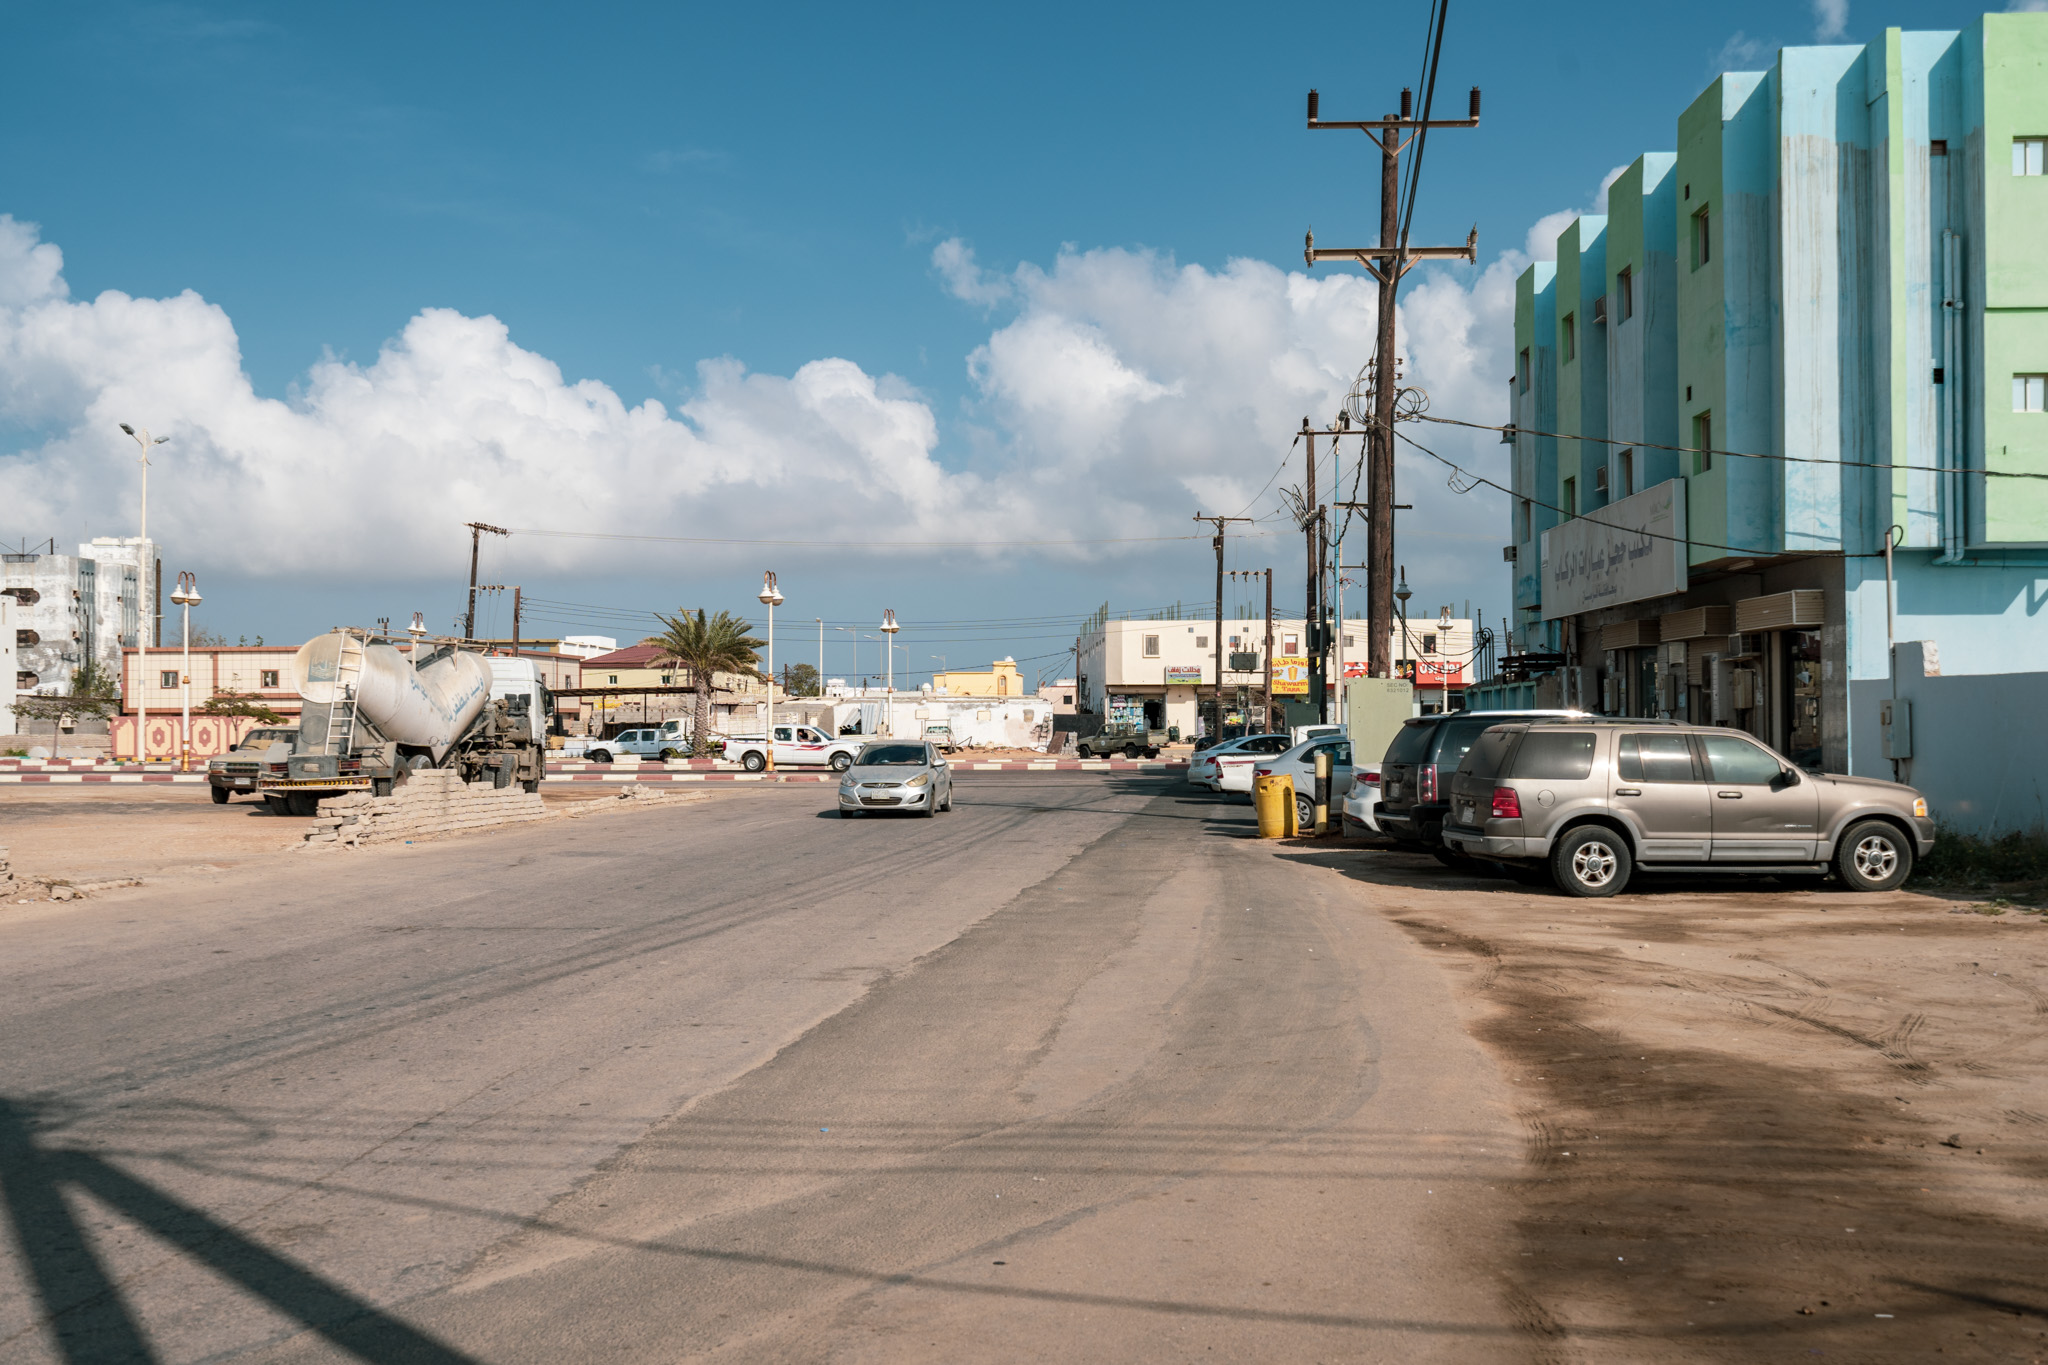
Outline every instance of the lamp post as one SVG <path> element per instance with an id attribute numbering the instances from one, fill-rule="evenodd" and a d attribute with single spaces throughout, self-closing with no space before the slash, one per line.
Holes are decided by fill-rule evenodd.
<path id="1" fill-rule="evenodd" d="M 148 591 L 148 566 L 140 562 L 142 546 L 147 544 L 147 471 L 149 467 L 149 453 L 152 448 L 168 441 L 168 437 L 152 438 L 147 428 L 139 429 L 122 422 L 119 428 L 138 442 L 141 449 L 140 463 L 142 467 L 138 556 L 138 575 L 139 593 L 146 595 Z M 138 612 L 136 687 L 137 720 L 136 741 L 136 755 L 139 762 L 146 762 L 146 687 L 145 680 L 149 634 L 147 613 Z M 122 679 L 124 694 L 126 682 Z"/>
<path id="2" fill-rule="evenodd" d="M 764 729 L 765 770 L 772 772 L 775 768 L 773 703 L 775 687 L 774 676 L 774 645 L 773 626 L 775 606 L 786 600 L 779 590 L 774 571 L 767 571 L 758 598 L 767 608 L 767 708 Z"/>
<path id="3" fill-rule="evenodd" d="M 191 754 L 191 666 L 190 607 L 202 601 L 196 586 L 196 576 L 189 572 L 181 572 L 171 598 L 172 602 L 181 606 L 182 614 L 183 667 L 180 675 L 182 715 L 180 771 L 189 771 Z"/>
<path id="4" fill-rule="evenodd" d="M 1405 566 L 1401 566 L 1400 579 L 1393 595 L 1398 600 L 1401 623 L 1401 655 L 1405 657 L 1409 652 L 1409 631 L 1406 607 L 1412 593 L 1405 581 Z M 1414 677 L 1411 669 L 1411 697 L 1414 690 Z"/>
<path id="5" fill-rule="evenodd" d="M 816 696 L 822 700 L 825 695 L 825 647 L 824 624 L 821 618 L 813 618 L 818 627 L 818 646 L 819 654 Z"/>
<path id="6" fill-rule="evenodd" d="M 887 658 L 886 676 L 887 700 L 885 704 L 885 736 L 893 738 L 894 709 L 893 694 L 893 678 L 894 636 L 900 629 L 892 609 L 885 609 L 882 622 L 879 628 L 884 635 Z"/>

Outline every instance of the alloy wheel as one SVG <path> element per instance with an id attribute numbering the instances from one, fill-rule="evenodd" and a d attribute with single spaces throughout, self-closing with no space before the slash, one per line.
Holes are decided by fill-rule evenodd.
<path id="1" fill-rule="evenodd" d="M 1589 840 L 1572 852 L 1572 869 L 1579 882 L 1590 888 L 1603 888 L 1614 879 L 1620 862 L 1611 847 L 1600 840 Z"/>
<path id="2" fill-rule="evenodd" d="M 1883 835 L 1873 834 L 1865 837 L 1856 844 L 1853 855 L 1856 871 L 1873 882 L 1882 882 L 1892 875 L 1898 864 L 1898 852 L 1892 841 Z"/>

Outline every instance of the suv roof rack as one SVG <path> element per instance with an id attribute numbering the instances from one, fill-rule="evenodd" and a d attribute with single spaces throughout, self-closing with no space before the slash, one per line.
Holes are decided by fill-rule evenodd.
<path id="1" fill-rule="evenodd" d="M 1599 725 L 1660 726 L 1685 726 L 1688 722 L 1662 718 L 1641 718 L 1587 714 L 1575 717 L 1547 717 L 1533 718 L 1523 723 L 1532 725 L 1549 724 L 1574 725 L 1594 724 Z"/>

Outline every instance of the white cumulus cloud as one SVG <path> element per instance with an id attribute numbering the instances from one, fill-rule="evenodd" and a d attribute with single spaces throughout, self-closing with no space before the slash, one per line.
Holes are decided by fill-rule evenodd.
<path id="1" fill-rule="evenodd" d="M 1049 262 L 989 273 L 957 238 L 933 251 L 932 267 L 954 297 L 1002 314 L 965 362 L 972 396 L 947 435 L 930 401 L 905 382 L 841 358 L 818 359 L 787 375 L 753 373 L 731 357 L 702 361 L 679 402 L 627 404 L 604 382 L 566 377 L 550 359 L 518 345 L 498 319 L 429 308 L 410 318 L 368 363 L 322 358 L 284 400 L 254 392 L 228 314 L 192 292 L 155 300 L 109 291 L 87 301 L 69 296 L 59 250 L 26 224 L 0 216 L 0 431 L 0 533 L 37 538 L 89 521 L 95 527 L 131 524 L 134 449 L 117 424 L 131 421 L 173 438 L 157 455 L 150 528 L 187 566 L 275 577 L 413 577 L 455 570 L 468 519 L 512 527 L 709 537 L 887 541 L 1051 540 L 1188 535 L 1194 510 L 1270 517 L 1277 505 L 1269 484 L 1299 482 L 1302 458 L 1287 442 L 1304 415 L 1326 424 L 1373 347 L 1375 287 L 1355 271 L 1289 271 L 1246 259 L 1211 268 L 1144 251 L 1065 249 Z M 1503 421 L 1516 251 L 1484 269 L 1419 273 L 1404 296 L 1400 321 L 1408 381 L 1428 388 L 1436 411 L 1480 421 Z M 1498 595 L 1505 582 L 1491 547 L 1505 532 L 1498 494 L 1452 494 L 1440 466 L 1404 448 L 1403 562 L 1457 593 Z M 594 540 L 521 537 L 522 562 L 564 574 L 615 572 L 645 550 Z M 1416 438 L 1485 472 L 1505 467 L 1489 435 L 1416 427 Z M 1165 552 L 1121 545 L 1054 552 L 1067 561 Z M 1283 566 L 1298 550 L 1291 536 L 1272 551 Z"/>

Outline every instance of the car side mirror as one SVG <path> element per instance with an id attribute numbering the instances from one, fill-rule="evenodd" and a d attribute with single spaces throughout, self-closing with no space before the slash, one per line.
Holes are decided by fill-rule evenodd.
<path id="1" fill-rule="evenodd" d="M 1779 789 L 1783 789 L 1799 785 L 1801 781 L 1801 777 L 1796 769 L 1785 768 L 1780 771 L 1778 779 L 1774 785 Z"/>

